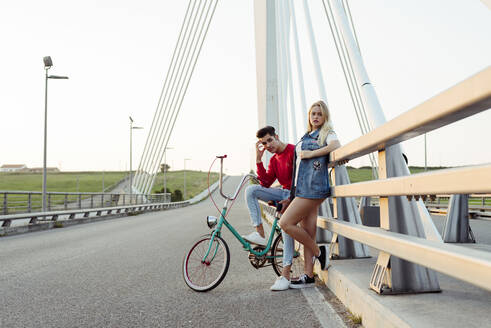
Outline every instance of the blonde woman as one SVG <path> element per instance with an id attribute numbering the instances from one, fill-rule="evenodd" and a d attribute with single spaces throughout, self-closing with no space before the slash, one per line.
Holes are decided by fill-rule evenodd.
<path id="1" fill-rule="evenodd" d="M 322 101 L 318 101 L 310 107 L 308 114 L 308 128 L 306 133 L 296 145 L 296 173 L 293 178 L 295 182 L 295 196 L 282 216 L 280 221 L 280 225 L 283 231 L 304 245 L 304 268 L 305 272 L 299 279 L 290 283 L 290 288 L 303 288 L 315 285 L 313 270 L 314 261 L 318 259 L 321 265 L 321 269 L 326 269 L 326 251 L 324 247 L 318 247 L 316 243 L 316 225 L 318 209 L 320 205 L 330 194 L 328 175 L 328 153 L 341 146 L 333 129 L 330 115 L 327 105 Z"/>

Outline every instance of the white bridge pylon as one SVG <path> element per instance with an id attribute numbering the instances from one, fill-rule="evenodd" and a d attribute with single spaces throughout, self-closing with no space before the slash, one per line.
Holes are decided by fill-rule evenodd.
<path id="1" fill-rule="evenodd" d="M 306 124 L 305 114 L 310 104 L 320 99 L 325 101 L 334 117 L 338 109 L 330 106 L 325 87 L 307 0 L 295 2 L 291 0 L 255 0 L 255 21 L 259 127 L 270 125 L 276 127 L 282 139 L 295 143 L 306 128 L 297 121 L 302 116 L 302 123 Z M 366 72 L 357 42 L 348 2 L 340 0 L 321 0 L 336 47 L 362 135 L 367 133 L 386 122 L 385 116 Z M 438 241 L 442 240 L 423 202 L 394 196 L 389 198 L 389 224 L 386 228 L 392 231 Z M 440 290 L 435 272 L 426 268 L 385 254 L 380 254 L 385 260 L 385 267 L 391 269 L 390 293 L 410 292 L 431 292 Z M 301 57 L 298 44 L 298 26 L 296 10 L 299 5 L 303 7 L 305 26 L 310 44 L 311 61 L 317 82 L 318 97 L 314 99 L 306 99 Z M 382 176 L 390 177 L 410 175 L 409 169 L 403 157 L 400 144 L 386 148 Z M 361 220 L 354 198 L 336 198 L 337 219 L 360 224 Z M 352 258 L 369 256 L 365 246 L 341 237 L 331 241 L 338 243 L 337 251 L 340 258 Z M 350 183 L 346 168 L 336 167 L 335 172 L 336 185 Z M 320 214 L 325 216 L 332 217 L 329 205 L 326 200 Z M 372 156 L 370 159 L 375 172 L 376 162 Z M 328 31 L 322 31 L 322 36 L 328 35 Z M 294 46 L 291 52 L 291 42 Z"/>

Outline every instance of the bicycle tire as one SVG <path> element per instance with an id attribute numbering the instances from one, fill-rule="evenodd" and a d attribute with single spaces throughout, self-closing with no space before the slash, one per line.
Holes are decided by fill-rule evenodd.
<path id="1" fill-rule="evenodd" d="M 273 243 L 272 250 L 271 252 L 273 257 L 272 263 L 273 269 L 278 276 L 280 276 L 282 272 L 283 268 L 283 240 L 281 232 L 275 239 Z M 295 241 L 295 251 L 299 254 L 293 257 L 290 272 L 290 277 L 299 277 L 303 272 L 303 264 L 300 258 L 300 244 Z"/>
<path id="2" fill-rule="evenodd" d="M 198 292 L 205 292 L 213 289 L 221 283 L 227 274 L 230 262 L 230 254 L 228 246 L 221 237 L 215 236 L 212 247 L 207 259 L 213 258 L 211 262 L 203 264 L 202 260 L 209 246 L 211 235 L 206 235 L 197 239 L 189 251 L 185 255 L 183 260 L 182 271 L 184 280 L 188 287 Z M 216 255 L 214 255 L 216 249 Z"/>

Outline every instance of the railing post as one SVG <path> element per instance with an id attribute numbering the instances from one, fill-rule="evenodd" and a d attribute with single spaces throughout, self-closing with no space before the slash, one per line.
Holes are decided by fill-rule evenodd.
<path id="1" fill-rule="evenodd" d="M 78 196 L 78 201 L 79 209 L 83 208 L 82 207 L 82 195 L 80 192 Z"/>
<path id="2" fill-rule="evenodd" d="M 104 194 L 105 193 L 101 194 L 101 207 L 104 207 Z"/>
<path id="3" fill-rule="evenodd" d="M 370 283 L 370 288 L 380 294 L 385 290 L 392 290 L 392 284 L 390 262 L 390 254 L 380 251 L 378 257 L 377 262 L 371 276 Z M 390 229 L 389 214 L 389 198 L 386 196 L 379 196 L 380 220 L 380 228 L 389 231 Z M 379 163 L 378 173 L 379 179 L 387 179 L 386 154 L 385 149 L 378 151 L 378 165 Z"/>
<path id="4" fill-rule="evenodd" d="M 29 214 L 32 210 L 32 197 L 31 195 L 33 194 L 29 193 L 28 194 L 28 212 Z"/>
<path id="5" fill-rule="evenodd" d="M 91 194 L 90 197 L 90 207 L 93 208 L 94 207 L 93 204 L 93 194 Z"/>
<path id="6" fill-rule="evenodd" d="M 8 214 L 8 198 L 7 193 L 4 193 L 3 206 L 3 214 Z"/>
<path id="7" fill-rule="evenodd" d="M 332 235 L 331 241 L 329 247 L 329 252 L 328 259 L 331 259 L 333 256 L 333 254 L 339 254 L 338 234 L 333 232 Z M 336 197 L 332 197 L 333 205 L 333 218 L 338 219 L 338 212 L 337 199 Z M 332 179 L 331 178 L 332 186 L 333 187 L 335 187 L 336 183 L 336 176 L 335 167 L 333 167 L 331 171 Z"/>
<path id="8" fill-rule="evenodd" d="M 64 198 L 64 207 L 65 211 L 67 209 L 68 201 L 68 195 L 69 194 L 65 193 Z"/>
<path id="9" fill-rule="evenodd" d="M 47 205 L 48 211 L 51 211 L 51 195 L 52 194 L 48 193 L 48 207 Z"/>

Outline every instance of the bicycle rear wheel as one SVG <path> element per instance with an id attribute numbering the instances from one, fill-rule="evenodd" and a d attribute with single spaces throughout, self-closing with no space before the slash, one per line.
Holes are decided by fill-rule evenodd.
<path id="1" fill-rule="evenodd" d="M 230 261 L 230 255 L 228 246 L 224 240 L 220 237 L 215 236 L 209 253 L 205 262 L 202 261 L 210 244 L 211 239 L 211 235 L 206 235 L 199 238 L 185 255 L 182 268 L 183 272 L 183 277 L 187 285 L 192 289 L 199 292 L 205 292 L 214 288 L 220 284 L 227 273 Z"/>
<path id="2" fill-rule="evenodd" d="M 272 265 L 275 272 L 279 277 L 282 273 L 283 267 L 283 246 L 284 248 L 283 240 L 281 232 L 275 239 L 273 243 L 272 250 L 273 261 Z M 301 245 L 295 240 L 294 255 L 292 260 L 292 264 L 290 270 L 290 276 L 291 278 L 295 277 L 299 277 L 304 272 L 303 264 L 300 258 L 300 249 Z"/>

